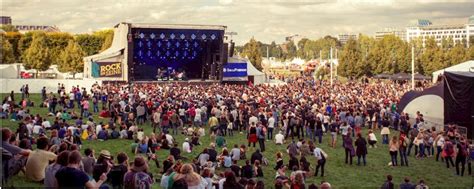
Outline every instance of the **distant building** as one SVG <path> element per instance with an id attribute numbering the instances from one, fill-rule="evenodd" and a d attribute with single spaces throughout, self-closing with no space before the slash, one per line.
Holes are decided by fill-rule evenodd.
<path id="1" fill-rule="evenodd" d="M 3 25 L 11 25 L 12 21 L 10 16 L 0 16 L 0 24 Z"/>
<path id="2" fill-rule="evenodd" d="M 413 40 L 417 38 L 421 38 L 424 46 L 427 38 L 433 37 L 436 41 L 438 45 L 442 45 L 441 44 L 442 39 L 452 38 L 454 42 L 459 43 L 465 40 L 469 46 L 470 36 L 474 36 L 474 16 L 472 16 L 468 19 L 468 23 L 464 24 L 439 25 L 434 25 L 428 20 L 419 20 L 415 26 L 411 26 L 406 28 L 406 41 L 411 42 L 409 41 Z"/>
<path id="3" fill-rule="evenodd" d="M 357 39 L 358 37 L 358 35 L 354 34 L 339 34 L 338 37 L 338 39 L 342 45 L 346 44 L 348 40 L 352 38 L 353 39 Z"/>
<path id="4" fill-rule="evenodd" d="M 382 39 L 384 36 L 389 35 L 394 35 L 398 37 L 403 40 L 406 40 L 406 30 L 395 28 L 384 28 L 383 30 L 379 31 L 376 32 L 375 37 L 377 39 Z"/>
<path id="5" fill-rule="evenodd" d="M 17 29 L 20 33 L 25 33 L 31 31 L 35 31 L 39 30 L 47 32 L 59 32 L 60 30 L 56 26 L 38 25 L 16 25 L 12 24 L 12 20 L 10 16 L 0 16 L 0 25 L 11 25 Z"/>
<path id="6" fill-rule="evenodd" d="M 19 30 L 20 33 L 25 33 L 31 31 L 35 31 L 39 30 L 47 32 L 60 32 L 59 28 L 58 28 L 55 26 L 51 26 L 33 25 L 14 25 L 15 28 Z"/>

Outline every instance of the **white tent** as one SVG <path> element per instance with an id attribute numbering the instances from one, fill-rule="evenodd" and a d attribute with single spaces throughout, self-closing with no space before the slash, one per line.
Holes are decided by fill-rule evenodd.
<path id="1" fill-rule="evenodd" d="M 249 78 L 250 81 L 253 76 L 253 84 L 261 84 L 266 82 L 266 78 L 265 74 L 254 67 L 250 60 L 246 58 L 236 57 L 229 57 L 228 59 L 228 63 L 246 63 L 247 65 L 247 75 Z"/>
<path id="2" fill-rule="evenodd" d="M 446 71 L 451 71 L 468 72 L 474 72 L 474 60 L 470 60 L 453 66 L 436 71 L 432 73 L 432 77 L 433 81 L 434 84 L 437 80 L 439 75 L 443 74 L 445 70 Z"/>

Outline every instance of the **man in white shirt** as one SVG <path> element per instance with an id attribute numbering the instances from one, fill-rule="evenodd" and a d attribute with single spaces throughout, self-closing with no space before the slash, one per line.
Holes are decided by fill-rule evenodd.
<path id="1" fill-rule="evenodd" d="M 268 118 L 268 132 L 267 134 L 268 138 L 266 139 L 271 140 L 272 140 L 274 127 L 275 125 L 275 118 L 273 116 L 270 116 L 269 120 Z"/>
<path id="2" fill-rule="evenodd" d="M 257 125 L 258 121 L 258 118 L 256 116 L 252 115 L 249 119 L 249 125 Z"/>
<path id="3" fill-rule="evenodd" d="M 275 143 L 278 145 L 282 145 L 284 142 L 284 138 L 285 138 L 281 131 L 276 135 L 275 136 Z"/>
<path id="4" fill-rule="evenodd" d="M 48 129 L 52 126 L 51 125 L 49 121 L 48 120 L 44 120 L 42 123 L 43 128 Z"/>
<path id="5" fill-rule="evenodd" d="M 191 153 L 192 151 L 191 146 L 189 142 L 189 138 L 186 138 L 182 145 L 182 148 L 184 152 Z"/>

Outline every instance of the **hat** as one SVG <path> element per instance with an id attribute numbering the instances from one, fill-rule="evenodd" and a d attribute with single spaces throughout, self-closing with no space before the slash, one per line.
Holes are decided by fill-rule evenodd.
<path id="1" fill-rule="evenodd" d="M 189 138 L 185 138 L 185 141 L 189 141 Z"/>
<path id="2" fill-rule="evenodd" d="M 102 150 L 101 149 L 100 154 L 99 156 L 106 157 L 104 158 L 111 159 L 111 155 L 109 151 L 107 150 Z"/>
<path id="3" fill-rule="evenodd" d="M 145 160 L 142 156 L 137 156 L 134 161 L 132 166 L 131 169 L 132 170 L 136 172 L 140 172 L 144 171 L 148 169 L 148 166 Z"/>

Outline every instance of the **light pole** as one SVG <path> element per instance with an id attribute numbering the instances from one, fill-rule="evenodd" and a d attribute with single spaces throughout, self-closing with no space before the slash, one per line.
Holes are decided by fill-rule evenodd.
<path id="1" fill-rule="evenodd" d="M 411 70 L 412 74 L 411 75 L 411 80 L 412 90 L 416 89 L 415 88 L 415 86 L 414 75 L 415 77 L 414 68 L 415 63 L 414 60 L 415 62 L 414 57 L 414 47 L 413 45 L 411 50 L 412 52 Z"/>
<path id="2" fill-rule="evenodd" d="M 333 50 L 331 46 L 330 51 L 330 58 L 329 62 L 330 66 L 330 84 L 332 87 L 333 83 L 333 67 L 332 63 L 333 55 Z"/>

